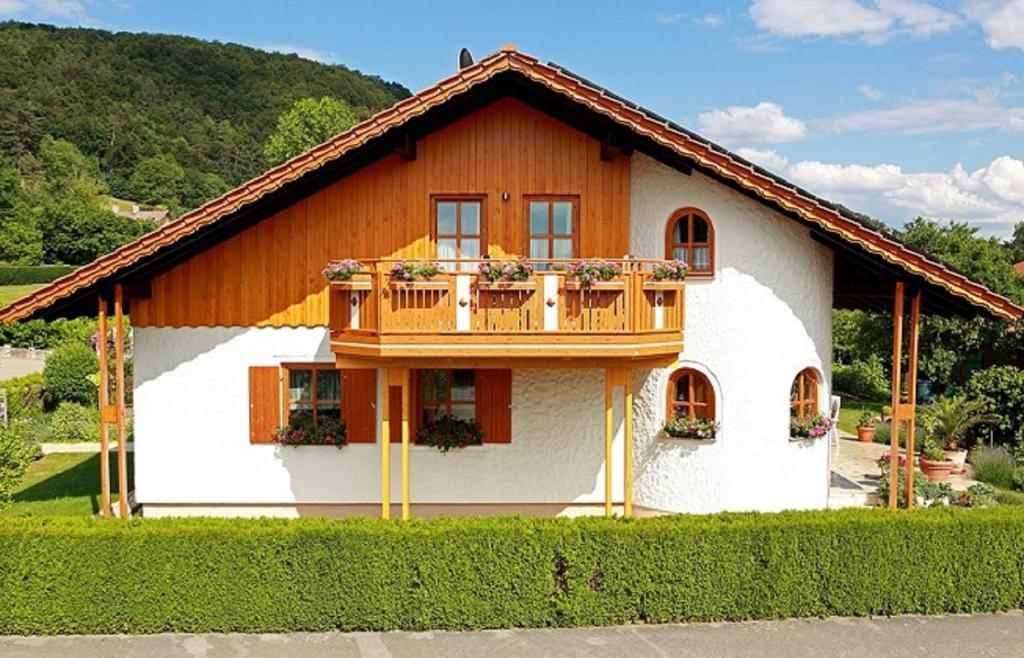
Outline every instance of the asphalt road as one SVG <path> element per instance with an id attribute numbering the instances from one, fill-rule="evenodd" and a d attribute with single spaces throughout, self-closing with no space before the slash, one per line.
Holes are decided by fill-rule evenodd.
<path id="1" fill-rule="evenodd" d="M 505 630 L 470 632 L 302 633 L 279 635 L 210 634 L 202 635 L 0 637 L 0 656 L 47 656 L 84 658 L 98 656 L 191 656 L 204 657 L 233 656 L 356 656 L 377 658 L 416 656 L 474 657 L 483 656 L 755 656 L 762 658 L 781 656 L 871 656 L 1024 656 L 1024 613 L 993 615 L 922 617 L 767 621 L 718 624 L 664 625 L 571 629 Z"/>

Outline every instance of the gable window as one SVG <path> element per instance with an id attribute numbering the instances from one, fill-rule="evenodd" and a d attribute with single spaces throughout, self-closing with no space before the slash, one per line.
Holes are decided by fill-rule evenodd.
<path id="1" fill-rule="evenodd" d="M 812 416 L 818 412 L 818 374 L 813 368 L 806 368 L 797 375 L 791 387 L 791 417 L 804 418 Z"/>
<path id="2" fill-rule="evenodd" d="M 480 258 L 482 241 L 483 202 L 480 197 L 452 198 L 435 198 L 435 236 L 437 247 L 437 256 L 443 269 L 456 269 L 456 261 L 468 260 L 474 261 Z M 467 263 L 461 268 L 475 268 L 475 263 Z"/>
<path id="3" fill-rule="evenodd" d="M 714 391 L 708 378 L 702 373 L 693 369 L 680 369 L 672 374 L 669 381 L 667 411 L 667 420 L 684 417 L 715 420 L 715 404 Z"/>
<path id="4" fill-rule="evenodd" d="M 423 424 L 429 423 L 444 415 L 449 415 L 462 420 L 475 420 L 477 416 L 476 402 L 477 398 L 476 373 L 472 370 L 463 370 L 424 370 L 419 373 L 421 412 Z"/>
<path id="5" fill-rule="evenodd" d="M 576 257 L 576 248 L 578 217 L 577 199 L 573 197 L 530 197 L 527 201 L 527 210 L 529 226 L 529 258 L 534 259 L 561 259 L 570 260 Z"/>
<path id="6" fill-rule="evenodd" d="M 301 423 L 310 423 L 315 426 L 323 419 L 339 420 L 341 416 L 341 372 L 332 366 L 325 366 L 310 364 L 293 365 L 285 366 L 287 387 L 285 392 L 286 398 L 286 416 L 285 420 L 288 424 Z"/>
<path id="7" fill-rule="evenodd" d="M 666 258 L 685 261 L 689 265 L 691 275 L 710 276 L 714 271 L 714 230 L 709 217 L 703 212 L 694 208 L 685 208 L 676 211 L 669 220 L 666 243 Z"/>

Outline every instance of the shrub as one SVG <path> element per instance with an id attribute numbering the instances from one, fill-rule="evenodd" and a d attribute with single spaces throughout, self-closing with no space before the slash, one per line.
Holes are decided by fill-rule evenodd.
<path id="1" fill-rule="evenodd" d="M 16 322 L 9 325 L 0 324 L 0 344 L 11 345 L 15 347 L 45 349 L 53 348 L 63 343 L 73 341 L 85 342 L 96 330 L 96 320 L 88 318 L 77 318 L 75 319 L 59 319 L 48 322 L 41 320 L 35 320 Z"/>
<path id="2" fill-rule="evenodd" d="M 99 440 L 99 413 L 97 409 L 80 405 L 72 402 L 61 402 L 53 414 L 50 421 L 50 430 L 51 440 L 61 442 L 95 442 Z"/>
<path id="3" fill-rule="evenodd" d="M 894 514 L 878 509 L 622 519 L 460 518 L 405 522 L 370 519 L 135 519 L 119 522 L 90 519 L 0 518 L 0 634 L 206 632 L 255 632 L 577 626 L 855 615 L 964 613 L 1018 609 L 1024 602 L 1024 508 L 924 509 Z M 907 555 L 918 564 L 943 565 L 937 569 L 908 569 Z"/>
<path id="4" fill-rule="evenodd" d="M 26 438 L 21 430 L 21 423 L 11 423 L 6 427 L 0 426 L 0 509 L 9 504 L 11 493 L 20 480 L 28 464 L 38 456 L 38 445 Z"/>
<path id="5" fill-rule="evenodd" d="M 46 265 L 22 266 L 2 265 L 0 269 L 0 285 L 4 286 L 11 285 L 40 284 L 52 282 L 56 279 L 69 273 L 75 269 L 72 265 Z"/>
<path id="6" fill-rule="evenodd" d="M 0 389 L 6 390 L 8 403 L 8 418 L 13 419 L 35 418 L 42 414 L 45 391 L 45 387 L 42 373 L 34 373 L 0 382 Z"/>
<path id="7" fill-rule="evenodd" d="M 1013 486 L 1013 477 L 1015 466 L 1013 458 L 1009 452 L 1002 447 L 989 448 L 985 447 L 979 447 L 970 452 L 969 459 L 974 468 L 974 477 L 978 480 L 1007 490 Z"/>
<path id="8" fill-rule="evenodd" d="M 1024 466 L 1017 466 L 1013 471 L 1011 475 L 1011 480 L 1013 487 L 1015 490 L 1024 492 Z"/>
<path id="9" fill-rule="evenodd" d="M 998 366 L 976 372 L 967 383 L 966 390 L 967 397 L 980 400 L 984 403 L 984 411 L 999 416 L 998 420 L 991 426 L 975 428 L 971 433 L 976 440 L 988 436 L 994 427 L 994 437 L 997 442 L 1011 444 L 1018 440 L 1017 433 L 1024 425 L 1024 370 L 1011 366 Z"/>
<path id="10" fill-rule="evenodd" d="M 866 361 L 855 361 L 850 364 L 833 364 L 833 388 L 837 391 L 859 398 L 871 400 L 878 400 L 887 399 L 890 394 L 890 387 L 886 377 L 881 359 L 876 355 L 870 355 Z"/>
<path id="11" fill-rule="evenodd" d="M 48 393 L 54 403 L 65 402 L 74 402 L 91 405 L 96 401 L 98 391 L 96 386 L 89 377 L 98 373 L 98 360 L 92 349 L 82 343 L 74 342 L 62 345 L 53 351 L 46 361 L 43 374 Z"/>

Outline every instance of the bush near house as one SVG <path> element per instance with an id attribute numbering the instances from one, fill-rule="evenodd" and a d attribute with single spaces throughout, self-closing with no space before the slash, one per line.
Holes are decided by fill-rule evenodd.
<path id="1" fill-rule="evenodd" d="M 965 391 L 969 399 L 983 401 L 985 412 L 998 415 L 999 419 L 994 424 L 981 426 L 971 429 L 971 435 L 977 440 L 987 440 L 991 433 L 996 443 L 1015 444 L 1020 442 L 1019 433 L 1024 426 L 1024 370 L 1013 366 L 997 366 L 976 372 L 968 382 Z"/>
<path id="2" fill-rule="evenodd" d="M 9 503 L 11 495 L 31 461 L 39 457 L 39 448 L 37 444 L 26 436 L 20 424 L 12 423 L 5 427 L 0 424 L 0 510 Z"/>
<path id="3" fill-rule="evenodd" d="M 0 389 L 5 390 L 7 394 L 8 404 L 8 416 L 12 419 L 20 419 L 35 418 L 42 414 L 45 395 L 46 391 L 42 373 L 32 373 L 0 382 Z"/>
<path id="4" fill-rule="evenodd" d="M 889 383 L 881 359 L 876 355 L 871 355 L 864 361 L 857 360 L 849 364 L 837 363 L 833 365 L 833 387 L 836 392 L 850 395 L 865 400 L 886 400 L 890 393 Z"/>
<path id="5" fill-rule="evenodd" d="M 43 373 L 44 381 L 49 395 L 54 403 L 71 402 L 90 405 L 95 403 L 98 395 L 97 386 L 89 378 L 98 373 L 98 360 L 94 351 L 83 343 L 73 342 L 60 345 L 46 360 Z"/>
<path id="6" fill-rule="evenodd" d="M 84 317 L 72 319 L 58 319 L 48 322 L 41 320 L 33 320 L 16 322 L 9 325 L 0 324 L 0 345 L 11 345 L 15 347 L 45 349 L 53 348 L 66 342 L 75 341 L 83 342 L 96 332 L 97 324 L 95 319 Z"/>
<path id="7" fill-rule="evenodd" d="M 50 439 L 65 442 L 99 442 L 99 410 L 94 407 L 86 407 L 73 402 L 60 402 L 50 419 Z"/>
<path id="8" fill-rule="evenodd" d="M 43 265 L 25 266 L 3 265 L 0 269 L 0 286 L 48 283 L 75 270 L 74 266 L 66 265 Z"/>
<path id="9" fill-rule="evenodd" d="M 609 519 L 463 518 L 404 522 L 369 519 L 228 520 L 224 519 L 101 520 L 97 519 L 0 519 L 0 633 L 16 634 L 405 629 L 576 626 L 638 622 L 681 622 L 817 616 L 996 611 L 1024 607 L 1020 566 L 1024 561 L 1024 507 L 975 510 L 929 509 L 895 514 L 880 510 L 679 516 L 634 520 Z M 920 564 L 941 564 L 942 568 L 922 569 Z"/>

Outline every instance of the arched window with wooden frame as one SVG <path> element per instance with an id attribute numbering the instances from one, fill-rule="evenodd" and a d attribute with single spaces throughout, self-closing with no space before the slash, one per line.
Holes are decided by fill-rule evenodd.
<path id="1" fill-rule="evenodd" d="M 818 400 L 819 376 L 814 368 L 806 368 L 799 373 L 794 380 L 791 389 L 791 417 L 806 418 L 818 413 Z"/>
<path id="2" fill-rule="evenodd" d="M 714 390 L 707 376 L 697 370 L 690 368 L 683 368 L 672 373 L 669 380 L 666 417 L 668 421 L 683 417 L 716 420 L 715 395 Z"/>
<path id="3" fill-rule="evenodd" d="M 689 266 L 691 276 L 710 277 L 714 272 L 714 256 L 715 250 L 713 225 L 707 214 L 696 208 L 689 207 L 679 209 L 672 214 L 667 224 L 665 258 L 685 261 Z"/>

